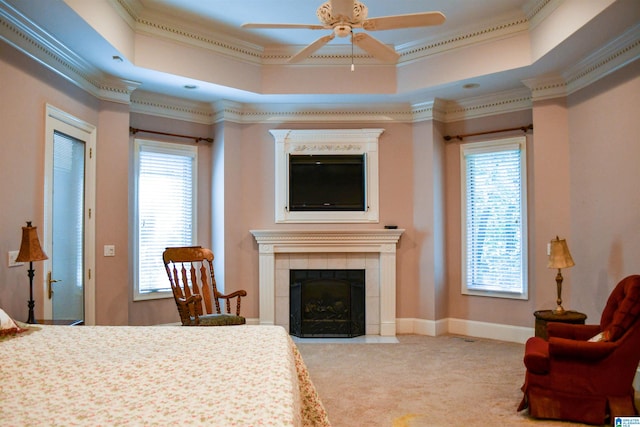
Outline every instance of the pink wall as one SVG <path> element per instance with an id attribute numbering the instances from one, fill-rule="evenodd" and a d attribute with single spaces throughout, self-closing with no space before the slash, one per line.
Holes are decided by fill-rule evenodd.
<path id="1" fill-rule="evenodd" d="M 8 268 L 7 263 L 7 251 L 20 249 L 21 229 L 29 219 L 38 228 L 39 236 L 42 240 L 44 191 L 44 161 L 45 107 L 47 103 L 63 110 L 89 123 L 99 124 L 99 102 L 87 93 L 56 74 L 36 65 L 34 61 L 4 43 L 0 43 L 0 115 L 1 134 L 0 139 L 0 199 L 3 203 L 0 212 L 0 307 L 18 320 L 27 321 L 27 302 L 29 295 L 28 265 Z M 36 319 L 42 317 L 42 302 L 43 262 L 35 262 L 34 293 Z"/>
<path id="2" fill-rule="evenodd" d="M 568 98 L 569 145 L 571 150 L 570 169 L 570 196 L 572 253 L 576 266 L 571 269 L 571 306 L 585 312 L 593 322 L 597 323 L 610 291 L 617 282 L 628 275 L 640 273 L 640 119 L 640 96 L 640 60 L 635 62 Z"/>
<path id="3" fill-rule="evenodd" d="M 43 221 L 44 104 L 49 103 L 98 127 L 96 266 L 97 323 L 107 324 L 154 324 L 179 320 L 172 300 L 132 302 L 130 242 L 130 139 L 128 126 L 215 137 L 214 146 L 201 145 L 199 169 L 199 243 L 217 248 L 217 261 L 223 265 L 216 274 L 227 290 L 243 288 L 250 292 L 242 307 L 244 316 L 258 318 L 258 248 L 248 230 L 264 228 L 298 228 L 302 225 L 274 223 L 274 143 L 269 128 L 385 128 L 380 140 L 380 225 L 394 224 L 406 230 L 398 246 L 397 317 L 430 320 L 450 318 L 533 327 L 533 310 L 552 307 L 555 299 L 554 271 L 546 269 L 545 244 L 557 233 L 567 238 L 577 266 L 565 272 L 564 307 L 585 312 L 595 321 L 612 286 L 625 275 L 639 272 L 640 238 L 640 197 L 636 187 L 640 180 L 637 112 L 640 102 L 628 94 L 640 92 L 640 64 L 632 64 L 561 101 L 536 101 L 531 110 L 447 124 L 429 121 L 412 123 L 288 123 L 254 124 L 221 123 L 212 126 L 129 113 L 128 106 L 99 101 L 6 45 L 2 45 L 0 64 L 2 100 L 0 119 L 3 127 L 0 176 L 3 205 L 0 220 L 0 255 L 5 259 L 7 251 L 19 248 L 20 228 L 27 219 L 38 225 Z M 459 141 L 443 142 L 442 134 L 458 134 L 532 123 L 535 129 L 528 139 L 529 193 L 530 300 L 520 301 L 460 295 L 460 258 Z M 8 268 L 5 261 L 0 262 L 0 306 L 18 319 L 25 317 L 29 286 L 25 267 Z M 317 224 L 306 226 L 318 229 L 373 227 L 365 224 L 347 225 Z M 110 259 L 102 257 L 102 245 L 116 244 L 117 256 Z M 218 165 L 225 164 L 222 173 L 212 173 L 212 164 Z M 36 279 L 42 281 L 42 273 L 36 265 Z M 35 295 L 38 312 L 42 295 Z M 225 202 L 219 210 L 218 196 Z"/>

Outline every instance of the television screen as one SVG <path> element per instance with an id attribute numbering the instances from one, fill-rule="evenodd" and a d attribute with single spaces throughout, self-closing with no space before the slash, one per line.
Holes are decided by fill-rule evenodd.
<path id="1" fill-rule="evenodd" d="M 289 155 L 289 211 L 365 211 L 366 192 L 365 183 L 366 175 L 365 155 Z"/>

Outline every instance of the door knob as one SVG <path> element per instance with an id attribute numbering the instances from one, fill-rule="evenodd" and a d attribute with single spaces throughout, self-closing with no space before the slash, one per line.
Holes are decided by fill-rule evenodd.
<path id="1" fill-rule="evenodd" d="M 52 275 L 51 271 L 49 271 L 47 276 L 48 292 L 48 298 L 51 299 L 53 294 L 52 283 L 54 283 L 58 282 L 58 280 L 52 279 Z"/>

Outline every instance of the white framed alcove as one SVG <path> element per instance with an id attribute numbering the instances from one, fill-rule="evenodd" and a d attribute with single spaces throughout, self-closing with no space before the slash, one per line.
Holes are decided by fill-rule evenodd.
<path id="1" fill-rule="evenodd" d="M 325 129 L 307 130 L 273 129 L 269 131 L 275 139 L 275 223 L 379 223 L 378 156 L 378 147 L 379 137 L 385 129 Z M 290 211 L 288 207 L 289 183 L 289 156 L 296 154 L 322 155 L 327 154 L 336 155 L 365 154 L 365 172 L 366 176 L 365 187 L 365 209 L 361 211 Z"/>

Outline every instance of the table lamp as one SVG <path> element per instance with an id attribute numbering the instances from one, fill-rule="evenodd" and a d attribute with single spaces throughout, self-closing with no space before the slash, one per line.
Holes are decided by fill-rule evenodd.
<path id="1" fill-rule="evenodd" d="M 22 237 L 21 246 L 15 262 L 29 262 L 28 276 L 30 280 L 30 298 L 28 302 L 28 306 L 29 310 L 27 323 L 32 324 L 36 323 L 34 315 L 34 307 L 35 303 L 33 299 L 33 280 L 34 276 L 33 261 L 39 261 L 49 259 L 43 251 L 38 240 L 37 227 L 32 226 L 31 221 L 27 221 L 27 226 L 22 228 Z"/>
<path id="2" fill-rule="evenodd" d="M 575 265 L 570 253 L 565 239 L 559 239 L 557 235 L 556 238 L 552 240 L 549 245 L 549 258 L 547 268 L 557 268 L 558 270 L 556 277 L 557 291 L 557 306 L 553 313 L 558 314 L 564 314 L 565 310 L 562 306 L 562 300 L 561 295 L 563 278 L 561 272 L 561 268 L 568 268 Z"/>

